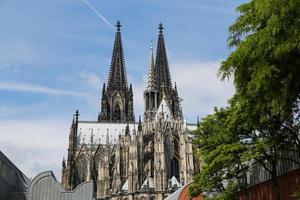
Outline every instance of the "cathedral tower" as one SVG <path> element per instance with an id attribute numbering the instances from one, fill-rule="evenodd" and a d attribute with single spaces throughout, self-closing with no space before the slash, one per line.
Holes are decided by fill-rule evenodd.
<path id="1" fill-rule="evenodd" d="M 89 121 L 79 120 L 79 111 L 74 115 L 69 136 L 68 160 L 63 159 L 62 166 L 62 186 L 68 190 L 73 190 L 82 183 L 90 180 L 94 181 L 97 200 L 109 199 L 114 200 L 124 199 L 131 200 L 140 200 L 149 199 L 162 200 L 183 185 L 192 181 L 194 169 L 194 159 L 189 128 L 194 128 L 190 125 L 188 126 L 183 118 L 176 84 L 172 85 L 165 44 L 162 24 L 159 25 L 159 31 L 156 54 L 155 58 L 154 50 L 151 43 L 148 81 L 144 94 L 145 107 L 144 120 L 140 117 L 137 125 L 134 120 L 133 105 L 133 96 L 132 85 L 128 86 L 124 58 L 121 35 L 121 25 L 118 20 L 116 27 L 116 32 L 112 58 L 107 85 L 103 84 L 101 104 L 101 110 L 96 121 Z"/>
<path id="2" fill-rule="evenodd" d="M 161 102 L 162 95 L 162 91 L 165 90 L 167 97 L 171 96 L 172 90 L 172 85 L 170 72 L 169 68 L 168 61 L 165 44 L 164 39 L 163 31 L 164 27 L 163 27 L 162 23 L 160 23 L 158 29 L 159 27 L 159 33 L 157 45 L 156 58 L 155 66 L 156 76 L 156 89 L 159 91 L 160 95 L 160 100 Z"/>
<path id="3" fill-rule="evenodd" d="M 168 61 L 163 31 L 164 27 L 160 22 L 159 27 L 159 33 L 157 45 L 155 64 L 154 65 L 153 50 L 152 45 L 151 45 L 149 69 L 147 87 L 144 93 L 145 109 L 144 116 L 146 120 L 152 120 L 160 105 L 164 99 L 168 105 L 171 112 L 169 117 L 180 118 L 182 117 L 182 114 L 180 104 L 180 99 L 178 95 L 176 83 L 173 89 L 171 78 Z"/>
<path id="4" fill-rule="evenodd" d="M 99 113 L 98 120 L 100 122 L 134 122 L 133 103 L 133 95 L 132 84 L 128 87 L 124 56 L 122 43 L 121 32 L 121 25 L 119 20 L 116 26 L 116 32 L 114 45 L 111 64 L 107 86 L 103 84 L 101 104 L 101 112 Z"/>

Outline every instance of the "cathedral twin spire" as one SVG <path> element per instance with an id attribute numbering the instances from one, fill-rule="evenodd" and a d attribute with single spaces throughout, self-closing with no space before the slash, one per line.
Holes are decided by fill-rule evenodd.
<path id="1" fill-rule="evenodd" d="M 99 113 L 98 120 L 100 122 L 118 122 L 123 123 L 134 122 L 133 103 L 133 96 L 132 85 L 128 87 L 124 56 L 121 33 L 121 25 L 119 20 L 116 25 L 116 32 L 114 45 L 110 69 L 107 86 L 103 84 L 101 104 L 101 112 Z"/>
<path id="2" fill-rule="evenodd" d="M 159 25 L 159 34 L 157 46 L 156 57 L 155 63 L 154 64 L 153 45 L 151 40 L 150 57 L 149 72 L 148 76 L 147 89 L 156 89 L 160 91 L 162 86 L 168 89 L 172 89 L 172 85 L 169 67 L 164 39 L 163 30 L 164 28 L 161 22 Z M 128 87 L 126 71 L 125 66 L 124 56 L 122 43 L 121 32 L 120 30 L 121 26 L 120 21 L 117 21 L 116 28 L 116 33 L 111 64 L 107 88 L 108 90 L 113 89 L 113 90 L 120 89 L 124 89 Z"/>
<path id="3" fill-rule="evenodd" d="M 121 122 L 125 123 L 134 121 L 133 104 L 133 95 L 132 86 L 128 87 L 124 56 L 121 34 L 121 25 L 119 20 L 116 25 L 116 33 L 110 69 L 107 86 L 103 85 L 101 105 L 101 111 L 99 114 L 98 121 L 107 122 Z M 164 29 L 161 22 L 159 25 L 159 32 L 155 62 L 154 63 L 153 47 L 151 43 L 149 71 L 146 91 L 152 91 L 152 94 L 144 95 L 146 108 L 144 112 L 151 111 L 152 113 L 156 111 L 164 96 L 168 98 L 168 102 L 173 111 L 177 109 L 178 110 L 175 104 L 178 100 L 174 92 L 172 85 L 164 39 L 163 30 Z"/>
<path id="4" fill-rule="evenodd" d="M 162 23 L 160 23 L 158 29 L 159 27 L 159 35 L 158 39 L 156 55 L 156 60 L 154 64 L 153 48 L 151 40 L 150 56 L 149 73 L 148 75 L 147 90 L 153 90 L 154 88 L 159 91 L 162 91 L 164 86 L 167 90 L 172 90 L 172 85 L 170 73 L 167 56 L 163 32 L 164 27 L 163 27 Z"/>
<path id="5" fill-rule="evenodd" d="M 159 33 L 157 45 L 156 58 L 154 65 L 153 50 L 152 43 L 151 45 L 150 54 L 150 58 L 149 71 L 146 91 L 144 92 L 145 108 L 145 113 L 144 117 L 151 120 L 157 111 L 164 98 L 165 100 L 171 110 L 171 115 L 174 117 L 180 117 L 180 110 L 181 112 L 180 106 L 176 84 L 174 89 L 173 89 L 168 61 L 166 48 L 165 44 L 163 31 L 164 27 L 160 22 L 159 27 Z"/>
<path id="6" fill-rule="evenodd" d="M 156 59 L 155 65 L 156 77 L 156 89 L 160 91 L 161 91 L 162 88 L 160 87 L 164 87 L 168 90 L 171 90 L 172 88 L 171 78 L 169 68 L 166 50 L 164 39 L 163 30 L 164 28 L 161 22 L 159 25 L 159 34 L 157 46 Z"/>
<path id="7" fill-rule="evenodd" d="M 124 57 L 122 42 L 121 33 L 120 29 L 121 27 L 120 21 L 117 21 L 116 28 L 116 32 L 114 45 L 112 58 L 110 71 L 109 74 L 108 84 L 107 89 L 109 90 L 113 90 L 126 89 L 128 86 L 126 73 Z"/>

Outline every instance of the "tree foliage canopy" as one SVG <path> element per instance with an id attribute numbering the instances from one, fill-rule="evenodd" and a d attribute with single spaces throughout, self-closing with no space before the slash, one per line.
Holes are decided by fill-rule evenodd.
<path id="1" fill-rule="evenodd" d="M 222 63 L 218 73 L 221 79 L 233 78 L 236 91 L 235 95 L 230 99 L 228 108 L 216 109 L 214 113 L 204 118 L 195 134 L 194 143 L 198 150 L 197 154 L 202 164 L 202 171 L 195 178 L 190 191 L 193 196 L 203 192 L 216 199 L 234 199 L 237 189 L 244 190 L 247 184 L 244 179 L 250 163 L 256 162 L 269 171 L 272 176 L 274 194 L 279 200 L 276 169 L 278 161 L 285 159 L 283 152 L 300 152 L 299 129 L 300 66 L 300 0 L 250 0 L 249 2 L 241 5 L 236 9 L 240 14 L 235 23 L 229 28 L 230 34 L 228 41 L 229 46 L 234 49 L 227 59 Z"/>
<path id="2" fill-rule="evenodd" d="M 237 9 L 240 13 L 240 15 L 235 23 L 230 28 L 229 46 L 235 49 L 222 65 L 219 71 L 220 76 L 224 79 L 233 76 L 236 89 L 238 94 L 244 97 L 256 100 L 257 109 L 261 110 L 261 102 L 266 108 L 265 112 L 270 112 L 276 115 L 279 114 L 282 118 L 289 117 L 299 98 L 300 90 L 300 11 L 300 0 L 253 0 L 248 3 L 242 5 Z M 262 121 L 264 116 L 260 116 Z M 265 105 L 266 101 L 269 104 Z"/>
<path id="3" fill-rule="evenodd" d="M 190 190 L 193 196 L 196 196 L 203 192 L 210 194 L 218 193 L 221 194 L 213 197 L 215 199 L 235 199 L 236 194 L 231 191 L 236 191 L 237 184 L 242 185 L 246 184 L 243 181 L 245 177 L 247 167 L 244 163 L 248 156 L 246 151 L 247 149 L 240 141 L 239 135 L 227 125 L 230 124 L 231 111 L 230 107 L 225 109 L 215 109 L 215 113 L 206 117 L 200 124 L 199 129 L 195 132 L 194 143 L 198 150 L 197 154 L 201 161 L 202 165 L 201 173 L 196 176 L 195 179 L 196 184 L 193 185 Z"/>

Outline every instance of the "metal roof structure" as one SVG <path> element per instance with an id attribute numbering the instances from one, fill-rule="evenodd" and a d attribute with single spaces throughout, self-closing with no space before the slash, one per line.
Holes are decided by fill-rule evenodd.
<path id="1" fill-rule="evenodd" d="M 14 196 L 19 198 L 15 198 L 21 200 L 25 199 L 25 198 L 24 191 L 25 193 L 27 187 L 30 182 L 29 178 L 26 177 L 14 164 L 14 163 L 7 158 L 1 150 L 0 152 L 0 200 L 10 200 L 15 199 L 14 197 Z"/>
<path id="2" fill-rule="evenodd" d="M 76 187 L 74 191 L 66 191 L 57 181 L 52 171 L 47 171 L 42 173 L 41 173 L 34 178 L 30 184 L 28 189 L 27 196 L 27 200 L 94 200 L 94 190 L 93 181 L 88 181 L 83 183 Z"/>

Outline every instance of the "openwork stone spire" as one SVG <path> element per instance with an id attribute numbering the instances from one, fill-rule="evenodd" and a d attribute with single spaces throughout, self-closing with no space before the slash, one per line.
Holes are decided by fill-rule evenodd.
<path id="1" fill-rule="evenodd" d="M 155 66 L 153 66 L 153 50 L 151 47 L 150 58 L 149 73 L 148 77 L 147 86 L 146 90 L 144 91 L 145 109 L 144 117 L 146 120 L 150 120 L 154 119 L 155 113 L 164 99 L 170 109 L 170 115 L 175 118 L 180 118 L 182 114 L 180 104 L 180 99 L 178 95 L 176 83 L 174 89 L 173 89 L 170 72 L 167 55 L 163 32 L 164 28 L 161 22 L 158 27 L 159 31 L 159 34 L 158 38 L 156 55 Z"/>
<path id="2" fill-rule="evenodd" d="M 98 116 L 98 122 L 114 122 L 118 123 L 132 122 L 134 121 L 133 104 L 133 91 L 132 86 L 128 87 L 125 65 L 123 49 L 122 45 L 121 32 L 121 25 L 119 20 L 116 25 L 116 32 L 111 65 L 108 80 L 107 88 L 105 88 L 105 84 L 103 84 L 101 103 L 101 111 Z"/>
<path id="3" fill-rule="evenodd" d="M 148 90 L 154 90 L 156 88 L 155 85 L 155 66 L 154 62 L 153 47 L 152 41 L 151 40 L 150 55 L 149 70 L 148 78 L 147 87 Z"/>
<path id="4" fill-rule="evenodd" d="M 123 49 L 122 43 L 121 32 L 121 26 L 120 21 L 117 21 L 116 28 L 116 32 L 114 45 L 112 57 L 111 66 L 109 74 L 108 84 L 107 89 L 110 90 L 117 90 L 126 89 L 128 85 L 127 82 L 126 72 L 125 65 Z"/>
<path id="5" fill-rule="evenodd" d="M 172 89 L 172 84 L 171 79 L 168 62 L 165 44 L 164 39 L 163 30 L 164 28 L 161 22 L 159 25 L 159 34 L 157 47 L 156 58 L 155 69 L 156 67 L 156 84 L 157 88 L 160 92 L 161 88 L 162 85 L 164 85 L 169 93 Z"/>

